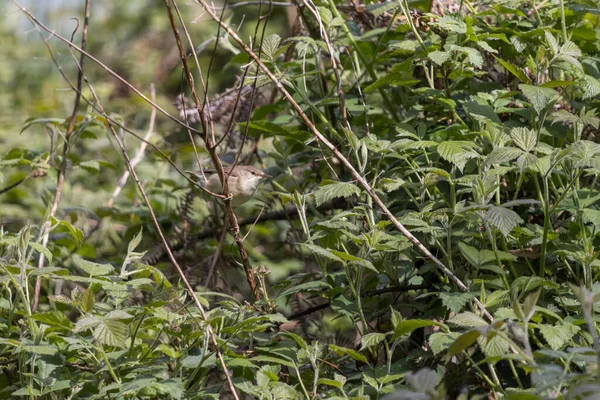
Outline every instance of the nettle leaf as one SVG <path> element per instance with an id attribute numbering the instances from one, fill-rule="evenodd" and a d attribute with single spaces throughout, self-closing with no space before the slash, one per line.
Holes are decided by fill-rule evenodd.
<path id="1" fill-rule="evenodd" d="M 529 78 L 522 69 L 515 65 L 509 62 L 499 58 L 495 56 L 493 56 L 503 67 L 513 75 L 523 82 L 527 83 L 531 82 Z"/>
<path id="2" fill-rule="evenodd" d="M 511 138 L 513 142 L 517 147 L 526 152 L 530 152 L 534 150 L 536 146 L 537 142 L 537 134 L 533 130 L 526 128 L 522 127 L 518 127 L 512 129 L 510 133 Z"/>
<path id="3" fill-rule="evenodd" d="M 500 357 L 509 354 L 510 348 L 510 342 L 503 337 L 496 334 L 492 331 L 487 337 L 481 335 L 478 339 L 478 342 L 482 350 L 487 357 Z"/>
<path id="4" fill-rule="evenodd" d="M 316 191 L 315 196 L 317 207 L 335 198 L 341 197 L 346 198 L 351 196 L 360 194 L 360 189 L 355 185 L 349 182 L 337 182 L 322 186 Z"/>
<path id="5" fill-rule="evenodd" d="M 428 54 L 428 58 L 436 64 L 440 66 L 451 58 L 451 53 L 448 51 L 433 51 Z"/>
<path id="6" fill-rule="evenodd" d="M 481 334 L 478 330 L 472 330 L 459 336 L 451 345 L 448 349 L 447 357 L 451 357 L 467 349 L 473 345 L 477 340 Z"/>
<path id="7" fill-rule="evenodd" d="M 538 326 L 539 330 L 546 341 L 553 350 L 558 350 L 567 344 L 572 338 L 576 333 L 580 331 L 579 327 L 570 323 L 566 322 L 562 324 L 548 325 L 542 325 Z"/>
<path id="8" fill-rule="evenodd" d="M 303 244 L 301 245 L 305 247 L 308 249 L 313 253 L 316 255 L 322 256 L 332 261 L 337 262 L 344 264 L 344 260 L 338 256 L 334 254 L 328 249 L 316 245 L 308 244 Z"/>
<path id="9" fill-rule="evenodd" d="M 493 206 L 489 206 L 486 213 L 486 220 L 492 225 L 498 229 L 505 237 L 509 235 L 512 230 L 517 226 L 523 222 L 520 216 L 514 211 L 504 207 Z"/>
<path id="10" fill-rule="evenodd" d="M 479 157 L 479 153 L 473 149 L 477 147 L 476 143 L 465 141 L 446 141 L 439 144 L 437 148 L 437 151 L 440 156 L 446 160 L 456 165 L 456 167 L 461 171 L 461 173 L 468 160 Z"/>
<path id="11" fill-rule="evenodd" d="M 109 264 L 101 264 L 88 261 L 84 259 L 77 255 L 73 255 L 73 260 L 76 266 L 85 272 L 91 277 L 96 276 L 102 276 L 107 275 L 114 271 L 114 267 Z"/>
<path id="12" fill-rule="evenodd" d="M 380 343 L 385 340 L 386 336 L 384 333 L 371 333 L 364 335 L 361 339 L 361 347 L 360 351 L 371 347 L 376 346 Z"/>
<path id="13" fill-rule="evenodd" d="M 558 54 L 560 49 L 558 41 L 547 29 L 544 33 L 547 42 L 554 56 Z"/>
<path id="14" fill-rule="evenodd" d="M 125 347 L 125 341 L 127 334 L 128 327 L 126 324 L 114 319 L 105 318 L 97 325 L 94 331 L 93 336 L 97 343 L 104 345 L 119 347 Z"/>
<path id="15" fill-rule="evenodd" d="M 518 158 L 523 155 L 523 151 L 519 149 L 512 147 L 501 147 L 494 149 L 486 158 L 484 163 L 488 165 L 501 164 L 512 161 Z"/>
<path id="16" fill-rule="evenodd" d="M 472 65 L 479 68 L 483 66 L 483 58 L 479 50 L 470 47 L 466 47 L 454 45 L 450 45 L 445 47 L 449 51 L 457 51 L 466 55 L 469 62 Z"/>
<path id="17" fill-rule="evenodd" d="M 272 60 L 274 58 L 281 41 L 281 37 L 274 33 L 264 39 L 262 43 L 262 52 L 267 58 Z"/>
<path id="18" fill-rule="evenodd" d="M 583 79 L 579 81 L 584 93 L 582 99 L 584 100 L 595 97 L 600 94 L 600 80 L 597 79 L 589 75 L 585 75 Z"/>
<path id="19" fill-rule="evenodd" d="M 431 334 L 428 339 L 430 347 L 434 355 L 438 356 L 437 355 L 444 351 L 448 349 L 452 344 L 461 334 L 458 332 L 451 332 L 447 333 L 441 332 L 436 332 Z"/>
<path id="20" fill-rule="evenodd" d="M 471 312 L 465 312 L 460 314 L 456 315 L 448 320 L 449 323 L 463 327 L 474 328 L 488 326 L 488 323 L 484 319 L 477 315 Z"/>
<path id="21" fill-rule="evenodd" d="M 535 86 L 524 84 L 520 84 L 519 88 L 527 98 L 538 115 L 541 114 L 544 109 L 551 104 L 557 101 L 559 97 L 559 93 L 551 88 L 547 88 Z"/>
<path id="22" fill-rule="evenodd" d="M 470 293 L 455 293 L 440 293 L 440 298 L 444 306 L 450 311 L 456 314 L 460 312 L 463 308 L 476 294 Z"/>
<path id="23" fill-rule="evenodd" d="M 438 326 L 447 329 L 447 325 L 431 320 L 413 319 L 411 320 L 405 320 L 399 323 L 395 326 L 394 333 L 392 337 L 392 341 L 397 339 L 415 330 L 423 327 L 432 326 Z"/>

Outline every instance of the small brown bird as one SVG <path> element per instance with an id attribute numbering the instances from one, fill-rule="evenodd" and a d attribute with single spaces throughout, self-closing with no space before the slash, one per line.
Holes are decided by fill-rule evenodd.
<path id="1" fill-rule="evenodd" d="M 228 175 L 228 190 L 232 196 L 232 206 L 235 207 L 239 206 L 251 199 L 261 183 L 270 176 L 254 166 L 236 165 L 233 169 L 230 167 L 224 167 L 225 174 Z M 205 170 L 201 171 L 184 171 L 197 179 L 199 185 L 202 186 L 212 193 L 221 194 L 223 190 L 219 177 L 215 170 Z"/>

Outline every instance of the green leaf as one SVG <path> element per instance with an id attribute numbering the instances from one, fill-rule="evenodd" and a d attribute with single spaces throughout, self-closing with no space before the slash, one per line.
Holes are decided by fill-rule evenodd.
<path id="1" fill-rule="evenodd" d="M 262 51 L 264 55 L 267 59 L 271 60 L 274 58 L 281 41 L 281 37 L 274 33 L 265 38 L 262 43 Z"/>
<path id="2" fill-rule="evenodd" d="M 398 338 L 415 330 L 416 329 L 428 326 L 437 326 L 447 328 L 444 324 L 431 320 L 415 319 L 410 320 L 405 320 L 397 324 L 394 330 L 394 333 L 392 337 L 392 341 L 398 339 Z"/>
<path id="3" fill-rule="evenodd" d="M 94 330 L 93 337 L 99 344 L 124 348 L 126 346 L 125 341 L 128 328 L 126 324 L 114 319 L 110 319 L 106 318 L 101 320 Z"/>
<path id="4" fill-rule="evenodd" d="M 446 141 L 439 144 L 437 148 L 437 152 L 441 157 L 454 164 L 462 173 L 462 171 L 468 160 L 479 157 L 479 153 L 474 150 L 476 143 L 465 141 Z"/>
<path id="5" fill-rule="evenodd" d="M 428 58 L 436 64 L 440 66 L 445 62 L 450 59 L 451 55 L 451 53 L 447 51 L 433 51 L 429 53 L 428 54 Z"/>
<path id="6" fill-rule="evenodd" d="M 502 164 L 514 160 L 523 155 L 523 151 L 519 149 L 512 147 L 500 147 L 495 149 L 486 157 L 485 162 L 487 165 Z"/>
<path id="7" fill-rule="evenodd" d="M 77 246 L 80 247 L 84 240 L 84 234 L 79 228 L 75 227 L 65 220 L 63 220 L 58 223 L 58 225 L 67 228 L 71 235 L 75 240 Z"/>
<path id="8" fill-rule="evenodd" d="M 576 333 L 580 331 L 580 328 L 570 323 L 562 323 L 564 324 L 546 325 L 546 324 L 538 326 L 539 329 L 543 337 L 553 350 L 558 350 L 564 347 L 571 339 Z"/>
<path id="9" fill-rule="evenodd" d="M 537 134 L 533 130 L 526 128 L 522 127 L 518 127 L 511 130 L 510 135 L 515 145 L 522 150 L 526 152 L 532 152 L 535 148 L 537 144 Z"/>
<path id="10" fill-rule="evenodd" d="M 334 352 L 340 356 L 344 356 L 347 355 L 353 359 L 360 362 L 364 363 L 368 363 L 368 361 L 366 357 L 356 351 L 355 350 L 330 344 L 329 349 Z"/>
<path id="11" fill-rule="evenodd" d="M 130 254 L 135 250 L 141 241 L 143 236 L 142 234 L 143 232 L 143 227 L 142 227 L 139 232 L 129 243 L 127 253 Z"/>
<path id="12" fill-rule="evenodd" d="M 514 228 L 523 222 L 520 216 L 514 211 L 504 207 L 493 206 L 489 206 L 486 213 L 486 220 L 492 225 L 498 229 L 506 238 Z"/>
<path id="13" fill-rule="evenodd" d="M 457 332 L 451 332 L 447 333 L 443 332 L 435 332 L 429 336 L 428 340 L 432 351 L 435 356 L 448 349 L 452 344 L 461 334 Z"/>
<path id="14" fill-rule="evenodd" d="M 316 205 L 319 206 L 335 198 L 340 198 L 338 197 L 346 198 L 351 196 L 360 194 L 360 189 L 355 185 L 349 182 L 337 182 L 322 186 L 316 191 L 315 195 L 316 201 Z"/>
<path id="15" fill-rule="evenodd" d="M 451 293 L 440 293 L 440 298 L 444 306 L 450 311 L 456 314 L 460 312 L 464 307 L 476 294 L 470 293 L 461 293 L 453 292 Z"/>
<path id="16" fill-rule="evenodd" d="M 74 255 L 73 260 L 76 266 L 85 272 L 91 277 L 96 276 L 102 276 L 107 275 L 114 271 L 114 267 L 109 264 L 100 264 L 85 260 L 78 255 Z"/>
<path id="17" fill-rule="evenodd" d="M 371 347 L 376 346 L 380 343 L 385 340 L 386 336 L 385 334 L 381 333 L 369 333 L 361 337 L 361 347 L 360 351 Z"/>
<path id="18" fill-rule="evenodd" d="M 342 259 L 338 256 L 334 254 L 328 249 L 315 245 L 305 243 L 301 245 L 306 248 L 312 252 L 315 255 L 321 256 L 326 258 L 332 261 L 337 262 L 344 264 L 344 260 Z"/>
<path id="19" fill-rule="evenodd" d="M 475 314 L 471 312 L 463 312 L 465 313 L 458 314 L 448 320 L 448 322 L 459 326 L 471 328 L 482 327 L 487 327 L 488 323 L 482 318 Z"/>
<path id="20" fill-rule="evenodd" d="M 522 69 L 511 63 L 499 58 L 495 56 L 493 56 L 504 68 L 521 81 L 526 83 L 530 83 L 530 79 L 528 77 L 524 72 Z"/>
<path id="21" fill-rule="evenodd" d="M 30 246 L 41 254 L 44 254 L 44 257 L 49 261 L 47 262 L 51 263 L 53 259 L 53 256 L 51 252 L 48 248 L 43 246 L 42 244 L 35 242 L 29 242 L 29 246 Z"/>
<path id="22" fill-rule="evenodd" d="M 559 93 L 552 89 L 540 87 L 524 84 L 520 84 L 519 87 L 525 96 L 539 116 L 545 108 L 551 104 L 557 101 L 559 97 Z"/>
<path id="23" fill-rule="evenodd" d="M 312 282 L 308 282 L 294 286 L 288 289 L 281 293 L 280 297 L 284 297 L 294 293 L 303 292 L 325 292 L 332 288 L 328 283 L 322 281 L 314 281 Z"/>
<path id="24" fill-rule="evenodd" d="M 478 330 L 472 330 L 459 336 L 452 344 L 449 348 L 447 356 L 451 357 L 465 350 L 474 344 L 477 340 L 481 334 Z"/>

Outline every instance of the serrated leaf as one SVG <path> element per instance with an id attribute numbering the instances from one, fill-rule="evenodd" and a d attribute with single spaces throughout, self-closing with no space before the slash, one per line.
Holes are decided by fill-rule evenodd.
<path id="1" fill-rule="evenodd" d="M 460 293 L 454 292 L 452 293 L 440 293 L 440 299 L 442 300 L 442 304 L 450 311 L 456 314 L 460 312 L 464 307 L 476 294 L 470 293 Z"/>
<path id="2" fill-rule="evenodd" d="M 86 273 L 91 277 L 96 276 L 102 276 L 107 275 L 114 271 L 114 267 L 109 264 L 101 264 L 85 260 L 78 255 L 74 255 L 73 258 L 75 265 Z"/>
<path id="3" fill-rule="evenodd" d="M 349 182 L 338 182 L 326 185 L 320 187 L 315 193 L 316 205 L 319 206 L 335 198 L 341 197 L 346 198 L 351 196 L 360 194 L 360 189 L 355 185 Z"/>
<path id="4" fill-rule="evenodd" d="M 405 320 L 397 324 L 394 330 L 394 333 L 392 337 L 392 341 L 417 329 L 428 326 L 432 326 L 447 327 L 443 324 L 432 320 L 413 319 L 411 320 Z"/>
<path id="5" fill-rule="evenodd" d="M 262 51 L 265 56 L 270 60 L 274 58 L 281 41 L 281 37 L 274 33 L 265 38 L 262 43 Z"/>
<path id="6" fill-rule="evenodd" d="M 102 319 L 100 323 L 96 327 L 93 334 L 94 339 L 100 344 L 110 346 L 121 347 L 121 348 L 125 347 L 125 341 L 127 334 L 127 325 L 115 319 Z"/>
<path id="7" fill-rule="evenodd" d="M 589 75 L 585 75 L 583 79 L 579 82 L 584 92 L 582 99 L 584 100 L 595 97 L 600 94 L 600 80 L 597 79 Z"/>
<path id="8" fill-rule="evenodd" d="M 479 344 L 482 350 L 487 357 L 500 357 L 505 355 L 509 353 L 510 347 L 510 342 L 503 337 L 496 334 L 492 333 L 487 337 L 481 335 L 478 339 Z"/>
<path id="9" fill-rule="evenodd" d="M 290 288 L 281 293 L 280 297 L 284 297 L 294 293 L 303 292 L 324 292 L 332 288 L 327 282 L 321 281 L 314 281 L 312 282 L 308 282 L 294 286 Z"/>
<path id="10" fill-rule="evenodd" d="M 386 336 L 385 334 L 381 333 L 369 333 L 361 337 L 361 347 L 360 351 L 371 347 L 376 346 L 380 343 L 385 340 Z"/>
<path id="11" fill-rule="evenodd" d="M 451 332 L 447 333 L 443 332 L 436 332 L 431 334 L 428 339 L 430 347 L 434 355 L 438 356 L 437 355 L 444 351 L 448 349 L 452 344 L 461 334 L 457 332 Z"/>
<path id="12" fill-rule="evenodd" d="M 485 218 L 492 225 L 500 231 L 506 238 L 514 228 L 523 222 L 520 216 L 514 211 L 504 207 L 493 206 L 489 206 L 487 210 Z"/>
<path id="13" fill-rule="evenodd" d="M 530 80 L 523 70 L 517 66 L 511 63 L 499 58 L 495 56 L 494 57 L 504 68 L 521 81 L 525 83 L 530 83 Z"/>
<path id="14" fill-rule="evenodd" d="M 552 89 L 535 86 L 524 84 L 520 84 L 519 88 L 527 98 L 538 115 L 542 113 L 545 108 L 556 101 L 559 97 L 559 93 Z"/>
<path id="15" fill-rule="evenodd" d="M 547 30 L 545 30 L 544 34 L 547 42 L 553 54 L 553 55 L 557 55 L 559 52 L 559 45 L 557 39 Z"/>
<path id="16" fill-rule="evenodd" d="M 468 160 L 479 157 L 479 153 L 474 150 L 476 144 L 472 142 L 462 141 L 446 141 L 441 143 L 437 147 L 437 151 L 440 156 L 446 160 L 456 165 L 459 170 L 462 171 Z"/>
<path id="17" fill-rule="evenodd" d="M 488 323 L 482 318 L 475 314 L 471 312 L 465 312 L 460 314 L 456 315 L 448 320 L 448 322 L 459 326 L 472 328 L 488 326 Z"/>
<path id="18" fill-rule="evenodd" d="M 488 165 L 500 164 L 504 163 L 509 162 L 523 155 L 523 151 L 519 149 L 512 147 L 500 147 L 495 149 L 486 157 L 485 162 Z"/>
<path id="19" fill-rule="evenodd" d="M 433 51 L 429 53 L 428 54 L 428 58 L 432 61 L 439 66 L 440 66 L 445 62 L 451 57 L 451 53 L 447 51 Z"/>
<path id="20" fill-rule="evenodd" d="M 80 318 L 77 322 L 75 326 L 74 331 L 76 333 L 82 332 L 95 327 L 96 326 L 101 322 L 101 318 L 94 316 L 85 316 L 87 317 Z"/>
<path id="21" fill-rule="evenodd" d="M 530 152 L 534 150 L 537 144 L 537 134 L 533 130 L 526 128 L 522 127 L 518 127 L 512 129 L 510 133 L 511 138 L 513 142 L 517 147 L 526 152 Z"/>
<path id="22" fill-rule="evenodd" d="M 314 255 L 318 255 L 326 258 L 332 261 L 337 262 L 344 264 L 344 260 L 342 259 L 338 256 L 334 254 L 328 249 L 315 245 L 309 244 L 303 244 L 301 245 L 311 251 Z"/>
<path id="23" fill-rule="evenodd" d="M 143 236 L 142 234 L 143 232 L 143 227 L 142 227 L 137 235 L 132 239 L 128 245 L 128 248 L 127 253 L 130 254 L 135 250 L 141 241 Z"/>
<path id="24" fill-rule="evenodd" d="M 477 340 L 481 334 L 478 330 L 472 330 L 461 335 L 455 340 L 448 349 L 448 357 L 451 357 L 465 350 L 474 344 Z"/>
<path id="25" fill-rule="evenodd" d="M 553 350 L 559 350 L 568 343 L 571 339 L 581 328 L 569 323 L 562 323 L 564 324 L 546 325 L 540 325 L 539 329 L 542 335 L 546 341 Z"/>

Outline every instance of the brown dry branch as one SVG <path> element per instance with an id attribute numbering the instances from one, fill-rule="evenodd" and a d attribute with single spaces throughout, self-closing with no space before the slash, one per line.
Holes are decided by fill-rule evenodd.
<path id="1" fill-rule="evenodd" d="M 396 229 L 406 237 L 426 256 L 456 284 L 463 291 L 468 292 L 468 287 L 415 237 L 404 225 L 399 222 L 379 197 L 365 178 L 356 170 L 352 164 L 317 128 L 301 107 L 268 67 L 264 64 L 260 58 L 236 33 L 231 27 L 216 15 L 208 5 L 205 0 L 193 0 L 202 5 L 205 10 L 230 36 L 251 58 L 255 62 L 258 64 L 265 74 L 277 87 L 292 107 L 294 109 L 316 138 L 332 152 L 334 156 L 338 159 L 351 174 L 355 181 L 359 183 L 368 194 L 380 210 L 392 223 Z M 474 301 L 483 313 L 489 320 L 493 320 L 492 316 L 481 302 L 475 298 Z"/>
<path id="2" fill-rule="evenodd" d="M 238 223 L 231 204 L 231 196 L 228 187 L 228 177 L 225 173 L 221 161 L 216 153 L 216 140 L 214 134 L 214 129 L 207 133 L 207 122 L 213 128 L 212 123 L 209 116 L 205 115 L 203 106 L 195 86 L 194 79 L 188 64 L 186 55 L 173 14 L 172 0 L 164 0 L 173 32 L 180 55 L 186 78 L 191 90 L 193 100 L 198 106 L 202 126 L 205 133 L 204 138 L 207 150 L 221 182 L 223 190 L 225 211 L 235 239 L 239 251 L 246 277 L 255 301 L 261 298 L 260 292 L 245 248 L 241 237 Z M 190 37 L 184 23 L 180 25 L 188 37 Z"/>

